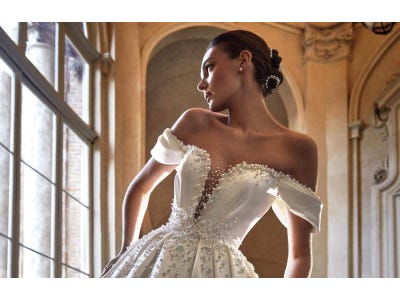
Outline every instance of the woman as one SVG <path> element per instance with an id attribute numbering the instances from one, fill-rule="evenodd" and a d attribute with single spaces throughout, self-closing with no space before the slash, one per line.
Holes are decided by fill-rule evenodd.
<path id="1" fill-rule="evenodd" d="M 132 181 L 124 198 L 123 240 L 121 252 L 104 268 L 102 277 L 258 277 L 252 265 L 238 248 L 249 231 L 262 216 L 272 207 L 280 220 L 287 227 L 289 251 L 285 277 L 309 277 L 312 266 L 311 242 L 312 232 L 319 228 L 322 205 L 315 191 L 317 176 L 317 150 L 315 142 L 309 137 L 280 125 L 272 116 L 265 105 L 264 98 L 282 83 L 283 78 L 279 68 L 281 60 L 277 51 L 269 48 L 263 39 L 248 31 L 238 30 L 223 33 L 212 40 L 203 58 L 198 89 L 203 95 L 209 106 L 209 110 L 196 108 L 186 111 L 171 128 L 166 128 L 151 151 L 152 157 Z M 171 216 L 167 223 L 139 239 L 139 232 L 151 192 L 172 170 L 176 170 Z M 228 109 L 228 116 L 219 112 Z"/>

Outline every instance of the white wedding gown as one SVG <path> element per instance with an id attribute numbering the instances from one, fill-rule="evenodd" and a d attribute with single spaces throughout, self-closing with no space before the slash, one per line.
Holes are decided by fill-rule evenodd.
<path id="1" fill-rule="evenodd" d="M 282 172 L 273 169 L 265 165 L 242 162 L 222 172 L 217 172 L 219 178 L 207 193 L 203 192 L 210 174 L 211 162 L 209 152 L 194 145 L 186 145 L 166 128 L 151 151 L 154 159 L 163 164 L 177 164 L 174 182 L 174 198 L 172 202 L 172 211 L 167 223 L 149 233 L 133 243 L 112 267 L 101 277 L 258 277 L 253 266 L 238 248 L 249 231 L 271 207 L 281 222 L 286 226 L 287 209 L 311 223 L 314 229 L 319 230 L 322 205 L 318 195 L 313 191 Z M 199 209 L 199 202 L 205 195 L 207 200 L 204 206 Z"/>

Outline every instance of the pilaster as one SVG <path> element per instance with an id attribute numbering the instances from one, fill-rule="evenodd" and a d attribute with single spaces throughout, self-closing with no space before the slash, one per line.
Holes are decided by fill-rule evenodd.
<path id="1" fill-rule="evenodd" d="M 313 276 L 320 277 L 349 277 L 349 271 L 349 193 L 349 179 L 348 164 L 349 158 L 348 143 L 348 102 L 347 69 L 352 37 L 352 23 L 345 23 L 329 29 L 320 29 L 311 25 L 306 25 L 304 38 L 306 81 L 306 120 L 307 132 L 317 142 L 319 157 L 319 174 L 317 191 L 320 195 L 324 204 L 324 209 L 322 219 L 322 231 L 314 237 L 314 269 Z"/>

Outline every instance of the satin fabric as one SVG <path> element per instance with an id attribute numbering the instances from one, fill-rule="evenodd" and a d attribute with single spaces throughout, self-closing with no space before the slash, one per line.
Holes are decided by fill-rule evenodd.
<path id="1" fill-rule="evenodd" d="M 208 200 L 198 219 L 194 217 L 208 174 L 211 169 L 211 158 L 206 150 L 194 145 L 186 145 L 175 136 L 167 127 L 159 137 L 151 152 L 153 158 L 164 164 L 176 165 L 176 173 L 174 181 L 174 197 L 172 201 L 172 211 L 167 223 L 149 233 L 131 245 L 128 249 L 103 277 L 258 277 L 253 266 L 239 249 L 243 240 L 251 229 L 271 207 L 283 225 L 287 227 L 287 218 L 288 210 L 309 222 L 313 226 L 313 231 L 320 230 L 322 204 L 318 195 L 313 191 L 289 176 L 266 165 L 242 162 L 223 171 L 219 181 L 208 196 Z"/>

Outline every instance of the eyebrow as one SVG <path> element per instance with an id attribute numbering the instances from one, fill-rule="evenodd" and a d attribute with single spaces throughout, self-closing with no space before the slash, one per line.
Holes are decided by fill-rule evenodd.
<path id="1" fill-rule="evenodd" d="M 202 70 L 203 69 L 206 63 L 211 59 L 213 59 L 213 57 L 209 57 L 206 61 L 205 60 L 202 66 Z"/>
<path id="2" fill-rule="evenodd" d="M 202 77 L 201 74 L 202 76 L 202 71 L 203 71 L 206 64 L 209 60 L 214 59 L 214 57 L 208 57 L 210 58 L 206 59 L 202 65 L 201 71 L 200 74 L 200 78 Z"/>

